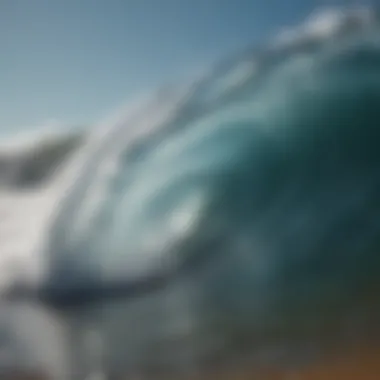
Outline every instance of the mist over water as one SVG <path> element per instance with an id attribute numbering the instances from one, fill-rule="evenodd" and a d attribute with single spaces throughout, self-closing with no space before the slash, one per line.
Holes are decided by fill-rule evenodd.
<path id="1" fill-rule="evenodd" d="M 257 360 L 285 362 L 304 360 L 301 354 L 314 354 L 318 347 L 316 338 L 343 319 L 350 327 L 353 319 L 366 320 L 367 309 L 350 292 L 369 293 L 369 289 L 378 294 L 380 261 L 375 254 L 380 230 L 379 205 L 380 167 L 379 138 L 380 66 L 379 29 L 375 14 L 365 10 L 352 13 L 332 12 L 323 14 L 253 51 L 248 51 L 217 66 L 200 80 L 156 93 L 121 119 L 92 134 L 64 136 L 21 149 L 0 150 L 0 252 L 4 286 L 21 276 L 31 283 L 41 283 L 48 293 L 59 287 L 71 295 L 84 284 L 111 284 L 121 279 L 136 279 L 156 273 L 176 273 L 180 267 L 196 268 L 176 277 L 168 287 L 145 297 L 98 306 L 77 316 L 100 326 L 107 350 L 106 365 L 116 371 L 144 371 L 146 367 L 175 370 L 190 369 L 216 360 L 216 356 L 230 359 L 249 350 Z M 55 333 L 58 329 L 51 321 L 51 332 L 44 334 L 34 358 L 51 367 L 63 366 Z M 36 327 L 21 334 L 21 341 L 39 340 Z M 43 317 L 23 315 L 37 326 Z M 15 333 L 26 322 L 12 321 Z M 53 344 L 50 357 L 46 357 L 47 347 Z M 360 303 L 364 316 L 354 310 Z M 298 323 L 304 331 L 296 335 Z M 353 323 L 356 331 L 365 326 Z"/>

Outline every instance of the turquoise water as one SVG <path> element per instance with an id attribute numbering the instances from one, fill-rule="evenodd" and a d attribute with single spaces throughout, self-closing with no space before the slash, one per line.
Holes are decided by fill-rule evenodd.
<path id="1" fill-rule="evenodd" d="M 351 27 L 325 38 L 309 38 L 300 42 L 242 55 L 188 88 L 152 100 L 136 118 L 130 118 L 113 127 L 108 138 L 102 139 L 89 156 L 78 180 L 71 189 L 52 228 L 48 250 L 51 269 L 43 292 L 58 305 L 69 302 L 79 293 L 100 295 L 105 288 L 111 297 L 93 306 L 92 316 L 106 337 L 110 368 L 172 367 L 180 363 L 185 367 L 254 352 L 256 358 L 263 358 L 264 352 L 280 350 L 288 363 L 290 356 L 316 350 L 328 341 L 342 341 L 361 329 L 375 331 L 379 289 L 380 201 L 380 129 L 380 33 L 375 23 L 362 28 Z M 113 285 L 148 279 L 158 273 L 169 279 L 162 288 L 115 303 L 111 302 Z"/>

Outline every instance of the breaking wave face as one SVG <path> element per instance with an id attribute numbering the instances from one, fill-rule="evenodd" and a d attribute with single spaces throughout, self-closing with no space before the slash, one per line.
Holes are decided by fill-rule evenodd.
<path id="1" fill-rule="evenodd" d="M 145 297 L 124 302 L 125 313 L 118 311 L 119 324 L 102 325 L 112 337 L 115 355 L 124 366 L 173 365 L 187 349 L 198 363 L 249 349 L 259 353 L 269 345 L 286 346 L 289 354 L 291 345 L 320 344 L 332 331 L 341 338 L 350 333 L 342 327 L 361 314 L 355 330 L 369 328 L 368 318 L 377 315 L 380 263 L 379 249 L 380 133 L 380 42 L 377 26 L 315 41 L 245 57 L 210 79 L 205 79 L 180 96 L 176 92 L 152 101 L 131 123 L 123 122 L 91 153 L 54 226 L 50 245 L 52 271 L 48 280 L 53 289 L 55 281 L 77 290 L 84 282 L 110 284 L 121 279 L 137 279 L 158 271 L 175 272 L 187 265 L 193 268 L 178 275 L 164 290 Z M 131 331 L 132 319 L 139 320 L 139 332 Z M 113 315 L 114 309 L 110 306 L 103 314 Z M 236 71 L 244 69 L 245 76 L 236 76 Z M 119 326 L 117 335 L 110 325 Z"/>
<path id="2" fill-rule="evenodd" d="M 249 53 L 216 68 L 212 74 L 184 89 L 175 89 L 160 93 L 99 137 L 92 140 L 82 148 L 80 160 L 67 166 L 67 172 L 76 172 L 76 179 L 62 202 L 52 227 L 46 249 L 50 267 L 43 285 L 46 292 L 58 297 L 57 289 L 69 297 L 79 291 L 84 283 L 105 286 L 121 281 L 136 281 L 158 272 L 176 274 L 166 287 L 151 294 L 93 311 L 92 318 L 101 315 L 101 328 L 110 341 L 109 367 L 127 370 L 151 366 L 166 370 L 187 360 L 201 365 L 248 352 L 261 360 L 268 348 L 284 347 L 288 357 L 297 348 L 305 354 L 305 347 L 312 348 L 352 336 L 353 330 L 359 335 L 367 329 L 375 336 L 379 307 L 380 239 L 380 149 L 380 36 L 377 23 L 362 28 L 348 27 L 326 37 L 314 36 L 289 44 L 274 45 L 254 53 Z"/>

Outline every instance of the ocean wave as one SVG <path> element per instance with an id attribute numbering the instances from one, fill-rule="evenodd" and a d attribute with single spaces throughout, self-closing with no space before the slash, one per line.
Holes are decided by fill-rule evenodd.
<path id="1" fill-rule="evenodd" d="M 79 261 L 78 251 L 86 252 L 92 248 L 81 249 L 68 246 L 72 240 L 91 242 L 85 231 L 98 231 L 106 212 L 119 213 L 123 221 L 113 214 L 116 221 L 110 230 L 110 236 L 105 243 L 111 253 L 105 258 L 101 250 L 90 259 L 113 260 L 118 254 L 122 260 L 127 260 L 126 247 L 138 238 L 135 230 L 140 230 L 143 236 L 150 235 L 137 222 L 151 224 L 154 217 L 148 211 L 150 223 L 142 214 L 142 205 L 163 203 L 168 187 L 181 188 L 180 182 L 189 177 L 187 188 L 194 186 L 194 192 L 198 187 L 211 186 L 211 177 L 206 186 L 202 173 L 223 171 L 248 149 L 253 151 L 255 156 L 251 164 L 257 167 L 270 165 L 263 160 L 286 154 L 305 154 L 301 146 L 307 146 L 315 134 L 335 133 L 317 123 L 317 107 L 321 108 L 329 98 L 333 109 L 336 98 L 353 102 L 360 90 L 377 93 L 378 27 L 363 10 L 352 13 L 324 13 L 322 19 L 329 19 L 325 24 L 317 17 L 309 21 L 310 27 L 303 27 L 305 39 L 273 48 L 271 44 L 266 50 L 241 55 L 221 66 L 217 66 L 202 81 L 186 88 L 167 91 L 164 95 L 160 92 L 138 112 L 110 128 L 108 137 L 93 145 L 80 172 L 85 175 L 75 184 L 67 203 L 62 204 L 63 213 L 52 232 L 60 235 L 66 258 L 72 250 Z M 289 122 L 290 118 L 306 118 L 298 115 L 292 104 L 300 105 L 314 114 L 315 122 L 302 130 Z M 350 74 L 358 71 L 362 74 L 350 78 Z M 352 131 L 353 136 L 359 137 L 362 132 Z M 319 33 L 326 24 L 327 34 Z M 61 244 L 53 239 L 53 245 L 58 248 Z M 138 247 L 129 247 L 131 251 L 141 251 Z M 174 194 L 168 197 L 176 203 Z M 85 215 L 92 215 L 84 223 Z M 79 229 L 79 224 L 85 225 L 84 229 Z M 227 162 L 219 168 L 227 156 Z M 116 232 L 120 228 L 120 235 Z"/>
<path id="2" fill-rule="evenodd" d="M 380 137 L 377 126 L 380 93 L 379 70 L 379 26 L 374 13 L 360 10 L 355 12 L 328 12 L 254 50 L 245 51 L 212 68 L 202 79 L 181 87 L 161 90 L 120 119 L 96 133 L 80 137 L 76 135 L 38 144 L 10 158 L 9 165 L 21 162 L 25 167 L 16 178 L 3 173 L 9 184 L 18 188 L 44 182 L 45 191 L 38 196 L 45 201 L 50 193 L 49 212 L 39 224 L 44 237 L 33 251 L 44 254 L 46 272 L 39 280 L 43 295 L 57 306 L 74 301 L 79 293 L 107 288 L 121 282 L 133 283 L 159 273 L 176 278 L 164 292 L 122 303 L 121 309 L 113 307 L 92 311 L 95 319 L 98 315 L 110 343 L 109 368 L 159 364 L 163 366 L 189 349 L 198 361 L 218 351 L 239 351 L 242 335 L 249 332 L 261 342 L 282 336 L 286 344 L 287 335 L 301 320 L 317 333 L 315 311 L 310 304 L 310 297 L 321 305 L 318 311 L 328 319 L 328 306 L 335 313 L 349 286 L 363 282 L 362 273 L 376 282 L 379 263 L 372 253 L 380 227 L 377 215 L 376 191 L 379 187 L 377 142 Z M 154 350 L 154 337 L 170 340 L 171 334 L 180 340 L 180 347 L 169 346 L 168 357 Z M 139 332 L 124 327 L 137 319 L 141 322 Z M 47 180 L 63 161 L 57 181 Z M 363 271 L 358 271 L 358 255 L 365 253 L 361 263 Z M 219 260 L 206 261 L 217 250 Z M 30 164 L 36 163 L 30 180 Z"/>

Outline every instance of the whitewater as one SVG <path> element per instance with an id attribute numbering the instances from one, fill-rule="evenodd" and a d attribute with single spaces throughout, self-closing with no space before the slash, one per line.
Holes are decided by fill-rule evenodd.
<path id="1" fill-rule="evenodd" d="M 276 86 L 283 81 L 287 87 L 298 72 L 305 73 L 303 87 L 318 91 L 316 79 L 307 75 L 307 69 L 320 51 L 322 63 L 329 58 L 329 49 L 348 49 L 361 41 L 378 49 L 379 37 L 377 15 L 366 8 L 353 11 L 326 10 L 313 16 L 300 26 L 285 30 L 260 49 L 248 50 L 221 63 L 187 84 L 164 88 L 145 97 L 90 130 L 67 133 L 61 130 L 46 138 L 46 130 L 39 136 L 19 142 L 16 138 L 0 142 L 0 286 L 3 291 L 20 281 L 26 284 L 49 284 L 52 288 L 59 282 L 75 287 L 76 281 L 100 279 L 106 283 L 125 278 L 136 279 L 158 272 L 170 272 L 177 264 L 174 252 L 190 233 L 202 223 L 224 230 L 223 220 L 202 218 L 201 211 L 210 200 L 199 183 L 195 174 L 206 162 L 212 169 L 226 153 L 231 157 L 230 166 L 248 143 L 243 124 L 252 118 L 252 102 L 256 124 L 268 118 L 269 104 L 276 103 L 281 117 L 281 101 L 287 97 L 287 92 L 276 91 Z M 0 368 L 11 366 L 44 367 L 55 373 L 68 365 L 57 340 L 61 328 L 52 316 L 30 305 L 24 305 L 3 309 L 0 318 L 4 333 L 0 343 Z M 109 322 L 104 322 L 105 314 L 102 309 L 101 316 L 116 347 L 114 351 L 130 350 L 129 365 L 141 365 L 140 349 L 157 332 L 149 318 L 144 323 L 145 335 L 138 337 L 131 332 L 127 334 L 128 344 L 109 326 L 120 325 L 120 317 L 113 309 L 107 317 Z M 192 305 L 182 301 L 192 292 L 187 283 L 182 284 L 164 297 L 169 308 L 182 311 L 181 317 L 165 314 L 156 315 L 166 329 L 191 330 Z M 273 139 L 280 144 L 284 134 L 263 128 L 254 138 L 261 142 L 257 144 L 258 157 Z M 153 309 L 163 300 L 153 300 L 151 304 L 142 302 L 128 307 L 128 319 L 132 325 L 141 311 Z M 262 354 L 289 359 L 290 349 L 285 350 L 279 345 L 274 351 L 272 347 Z M 358 201 L 354 198 L 340 199 L 331 202 L 340 210 Z M 241 134 L 230 135 L 228 121 L 241 120 Z M 267 273 L 269 263 L 259 258 L 255 263 L 256 273 Z M 207 152 L 202 150 L 202 140 L 214 134 L 218 136 Z M 116 353 L 110 360 L 112 369 L 124 366 L 123 358 Z M 180 206 L 171 213 L 162 214 L 162 207 L 178 201 Z M 170 185 L 181 190 L 181 199 L 164 191 Z M 262 222 L 264 230 L 276 217 L 274 209 Z M 270 253 L 272 249 L 258 239 L 254 244 Z M 301 212 L 289 229 L 307 219 Z M 203 348 L 212 350 L 215 342 L 201 341 Z M 36 161 L 35 176 L 29 177 L 31 161 Z M 247 241 L 242 228 L 239 243 L 243 248 Z M 230 138 L 242 149 L 238 151 L 229 148 Z M 225 132 L 215 131 L 215 125 L 226 123 Z M 126 247 L 140 255 L 122 255 Z M 120 189 L 129 188 L 128 196 L 120 195 Z M 154 211 L 141 211 L 148 202 Z M 125 169 L 128 165 L 128 175 L 119 175 Z M 261 99 L 255 99 L 262 87 Z M 279 202 L 287 202 L 287 193 Z M 213 233 L 210 228 L 204 228 L 205 233 Z M 365 182 L 360 194 L 366 193 Z M 107 213 L 110 209 L 113 213 L 112 219 Z M 75 270 L 68 273 L 74 262 Z M 126 323 L 125 311 L 121 319 Z M 112 254 L 102 255 L 108 249 Z"/>

